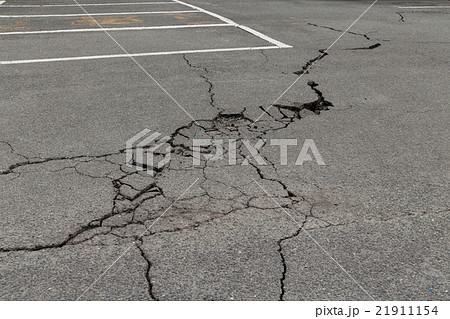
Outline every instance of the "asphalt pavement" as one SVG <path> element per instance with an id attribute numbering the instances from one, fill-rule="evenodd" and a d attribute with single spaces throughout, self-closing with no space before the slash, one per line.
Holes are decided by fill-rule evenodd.
<path id="1" fill-rule="evenodd" d="M 182 1 L 156 0 L 9 0 L 0 2 L 0 190 L 0 300 L 449 300 L 449 128 L 449 1 L 414 1 L 248 0 L 188 0 Z M 126 144 L 140 132 L 151 141 L 142 148 L 147 156 L 157 141 L 144 128 L 167 137 L 164 149 L 158 149 L 153 159 L 139 160 L 139 147 Z M 213 155 L 223 146 L 223 159 Z"/>

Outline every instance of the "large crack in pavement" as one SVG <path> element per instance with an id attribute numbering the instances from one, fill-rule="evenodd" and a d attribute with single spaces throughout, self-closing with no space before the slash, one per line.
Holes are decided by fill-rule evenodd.
<path id="1" fill-rule="evenodd" d="M 157 234 L 175 232 L 198 227 L 231 214 L 238 213 L 250 208 L 261 210 L 278 210 L 260 204 L 261 200 L 267 200 L 266 194 L 256 193 L 246 185 L 240 185 L 233 180 L 223 180 L 223 173 L 227 171 L 228 164 L 210 163 L 202 156 L 200 165 L 192 168 L 193 151 L 192 138 L 225 139 L 234 138 L 235 142 L 265 140 L 275 132 L 286 128 L 295 122 L 309 115 L 318 115 L 334 106 L 331 102 L 325 99 L 323 92 L 318 89 L 319 84 L 313 81 L 307 83 L 317 96 L 316 101 L 299 103 L 291 105 L 275 104 L 271 109 L 258 106 L 267 116 L 256 125 L 247 113 L 247 108 L 243 107 L 241 112 L 229 113 L 215 105 L 214 85 L 207 75 L 211 72 L 207 68 L 194 65 L 184 54 L 183 59 L 188 66 L 196 70 L 207 85 L 210 106 L 218 111 L 213 119 L 198 119 L 176 129 L 170 136 L 168 143 L 171 147 L 171 160 L 169 164 L 155 171 L 153 177 L 124 163 L 126 149 L 99 155 L 83 155 L 68 157 L 28 158 L 18 153 L 26 160 L 10 165 L 5 171 L 0 171 L 0 175 L 21 174 L 20 169 L 34 164 L 38 170 L 40 165 L 53 161 L 70 162 L 64 169 L 72 169 L 79 174 L 84 174 L 93 178 L 100 178 L 77 170 L 77 163 L 89 165 L 91 161 L 106 161 L 114 167 L 113 171 L 99 177 L 110 180 L 114 192 L 110 211 L 71 232 L 61 241 L 40 245 L 0 247 L 0 252 L 37 251 L 45 249 L 59 249 L 69 245 L 89 244 L 95 245 L 111 236 L 125 243 L 134 242 L 146 264 L 145 277 L 147 281 L 149 297 L 153 300 L 160 299 L 154 294 L 151 273 L 152 263 L 142 247 L 142 239 Z M 304 217 L 300 228 L 277 241 L 278 251 L 282 264 L 279 299 L 283 300 L 285 292 L 284 283 L 288 269 L 283 251 L 283 242 L 298 236 L 303 228 L 311 230 L 343 225 L 331 222 L 313 215 L 314 203 L 290 187 L 278 173 L 276 164 L 267 157 L 262 155 L 264 159 L 269 165 L 263 169 L 251 161 L 245 167 L 276 191 L 274 195 L 284 209 L 295 211 Z M 198 189 L 194 194 L 176 201 L 178 193 L 171 191 L 174 176 L 180 180 L 188 180 L 195 174 L 199 176 Z M 296 75 L 307 74 L 313 64 L 328 54 L 321 50 L 321 55 L 308 61 Z M 249 158 L 241 142 L 236 152 L 237 160 L 242 163 Z M 307 212 L 297 212 L 300 203 L 309 207 Z M 213 146 L 202 148 L 202 154 L 208 154 L 214 150 Z M 169 205 L 173 205 L 169 214 L 163 213 Z M 309 226 L 311 220 L 321 221 Z M 11 152 L 15 152 L 11 144 L 4 142 L 9 145 Z M 367 35 L 353 33 L 369 39 Z M 224 154 L 231 150 L 225 146 Z M 264 58 L 267 62 L 267 56 L 263 53 Z M 158 219 L 154 227 L 150 227 Z"/>
<path id="2" fill-rule="evenodd" d="M 166 195 L 167 188 L 163 185 L 173 172 L 180 175 L 191 174 L 192 169 L 188 163 L 193 157 L 193 149 L 190 145 L 193 136 L 215 139 L 222 138 L 234 138 L 237 142 L 247 139 L 253 140 L 262 139 L 274 131 L 286 128 L 297 119 L 301 118 L 294 105 L 290 110 L 277 105 L 269 114 L 268 119 L 260 121 L 256 127 L 253 120 L 246 115 L 246 107 L 239 113 L 225 113 L 222 109 L 212 120 L 197 120 L 197 124 L 193 121 L 175 130 L 168 142 L 172 146 L 171 162 L 165 167 L 156 171 L 153 177 L 127 166 L 123 160 L 125 149 L 102 155 L 83 155 L 68 157 L 53 157 L 23 161 L 10 166 L 0 174 L 5 175 L 12 174 L 27 166 L 37 166 L 53 161 L 72 162 L 63 169 L 71 169 L 80 174 L 76 162 L 88 163 L 94 160 L 104 160 L 116 166 L 115 175 L 121 175 L 117 178 L 110 178 L 114 193 L 111 211 L 70 233 L 61 241 L 40 245 L 1 247 L 0 252 L 38 251 L 46 249 L 59 249 L 69 245 L 78 245 L 83 243 L 98 244 L 107 236 L 111 235 L 124 241 L 134 241 L 147 265 L 145 277 L 148 283 L 148 292 L 151 299 L 158 300 L 152 291 L 152 283 L 150 274 L 151 264 L 140 244 L 138 236 L 158 218 L 162 218 L 154 229 L 149 229 L 144 238 L 160 233 L 174 232 L 195 228 L 219 218 L 251 208 L 262 210 L 272 209 L 262 207 L 259 203 L 266 195 L 255 194 L 244 187 L 223 181 L 212 173 L 216 169 L 204 160 L 199 167 L 194 169 L 201 172 L 202 179 L 199 183 L 199 192 L 193 196 L 181 199 L 173 205 L 171 214 L 162 216 L 163 210 L 175 201 L 175 195 Z M 276 164 L 264 157 L 270 165 L 272 172 L 266 175 L 255 163 L 249 162 L 246 169 L 254 170 L 256 176 L 280 189 L 282 193 L 276 195 L 280 200 L 288 200 L 282 207 L 294 210 L 298 202 L 305 202 L 304 198 L 294 193 L 283 181 L 276 177 Z M 317 114 L 333 105 L 324 99 L 322 92 L 317 89 L 317 84 L 313 81 L 310 85 L 319 98 L 315 101 L 300 106 L 312 114 Z M 238 160 L 243 161 L 248 157 L 241 143 L 237 150 Z M 212 84 L 203 73 L 201 76 L 209 85 L 208 93 L 211 97 L 211 106 L 214 106 Z M 212 148 L 205 148 L 201 152 L 208 153 Z M 192 66 L 187 59 L 183 57 L 188 64 Z"/>
<path id="3" fill-rule="evenodd" d="M 136 187 L 131 180 L 136 176 L 144 180 L 149 177 L 136 170 L 131 169 L 123 162 L 111 160 L 109 158 L 118 156 L 122 159 L 126 149 L 121 149 L 117 151 L 99 155 L 85 155 L 38 158 L 30 159 L 21 154 L 26 160 L 9 166 L 6 170 L 0 171 L 0 175 L 12 174 L 22 167 L 32 165 L 37 165 L 55 161 L 75 161 L 80 160 L 85 163 L 94 160 L 102 159 L 118 166 L 118 178 L 110 179 L 115 192 L 111 211 L 100 218 L 93 220 L 70 234 L 62 241 L 45 245 L 26 247 L 1 247 L 0 252 L 17 251 L 33 251 L 51 248 L 60 248 L 66 245 L 82 243 L 102 234 L 108 233 L 118 228 L 122 228 L 134 223 L 143 224 L 149 216 L 144 217 L 139 208 L 144 204 L 161 197 L 165 198 L 162 188 L 158 186 L 156 179 L 166 171 L 177 170 L 172 163 L 167 167 L 155 171 L 156 177 L 149 183 L 144 186 Z M 208 85 L 208 94 L 210 98 L 210 105 L 219 112 L 213 120 L 201 120 L 193 121 L 175 130 L 168 142 L 172 148 L 173 157 L 178 157 L 175 161 L 183 162 L 187 158 L 192 158 L 192 147 L 188 146 L 193 136 L 202 135 L 209 138 L 234 138 L 238 141 L 245 139 L 263 139 L 271 132 L 287 128 L 296 119 L 300 119 L 311 114 L 319 115 L 321 111 L 328 110 L 333 104 L 325 99 L 322 92 L 317 89 L 318 84 L 310 80 L 308 84 L 318 97 L 316 101 L 305 103 L 295 103 L 291 106 L 278 104 L 274 105 L 277 112 L 267 110 L 259 106 L 269 117 L 268 121 L 263 121 L 257 126 L 251 124 L 255 122 L 245 115 L 246 110 L 245 106 L 240 113 L 227 113 L 222 109 L 215 107 L 213 84 L 207 76 L 210 71 L 205 67 L 196 66 L 183 54 L 183 59 L 189 67 L 200 71 L 200 76 Z M 124 215 L 133 217 L 126 222 L 104 227 L 105 222 Z M 303 70 L 307 71 L 312 64 L 328 54 L 321 50 L 320 56 L 308 61 Z M 286 197 L 293 197 L 294 195 L 281 180 L 267 179 L 279 183 L 286 192 Z M 249 163 L 261 179 L 265 178 L 258 166 L 253 163 Z M 223 200 L 212 195 L 204 186 L 205 196 L 215 200 Z M 250 198 L 246 198 L 241 204 L 240 208 L 249 207 Z M 245 193 L 230 185 L 226 185 L 236 191 L 238 195 L 245 197 Z M 238 154 L 242 160 L 246 158 L 241 144 Z M 75 240 L 88 232 L 93 234 L 80 240 Z M 276 172 L 275 164 L 266 159 Z M 203 176 L 207 179 L 204 171 L 207 165 L 203 163 Z M 237 210 L 234 208 L 227 210 L 227 214 Z M 11 152 L 15 152 L 11 144 L 4 142 L 9 145 Z M 75 165 L 69 167 L 80 173 Z M 264 58 L 267 63 L 267 56 L 263 53 Z M 94 231 L 102 228 L 101 232 Z M 206 152 L 212 149 L 207 147 Z"/>

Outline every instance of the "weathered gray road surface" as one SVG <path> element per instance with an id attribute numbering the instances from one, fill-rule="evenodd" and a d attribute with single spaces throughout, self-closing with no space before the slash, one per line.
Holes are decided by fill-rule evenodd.
<path id="1" fill-rule="evenodd" d="M 71 1 L 35 1 L 9 0 L 0 6 L 0 62 L 26 62 L 0 65 L 0 300 L 277 300 L 409 300 L 449 298 L 449 129 L 449 8 L 429 9 L 403 8 L 399 6 L 435 5 L 450 6 L 448 1 L 378 1 L 324 56 L 324 51 L 371 5 L 370 1 L 247 1 L 185 0 L 258 31 L 293 48 L 145 56 L 134 58 L 183 108 L 185 112 L 129 57 L 44 62 L 28 60 L 125 54 L 112 37 L 129 53 L 137 53 L 270 46 L 268 42 L 236 27 L 189 27 L 178 29 L 110 31 L 111 38 L 104 32 L 26 33 L 36 31 L 100 28 L 87 16 L 59 16 L 66 14 L 85 14 L 80 7 L 12 7 L 33 4 L 75 4 Z M 287 166 L 279 165 L 279 149 L 265 146 L 260 150 L 267 165 L 261 166 L 252 159 L 248 165 L 229 166 L 226 160 L 192 166 L 192 139 L 205 137 L 247 139 L 298 138 L 299 147 L 290 146 Z M 139 14 L 134 12 L 180 11 L 193 9 L 174 3 L 83 7 L 90 13 L 111 13 L 111 16 L 94 16 L 104 28 L 220 24 L 224 22 L 204 13 Z M 172 160 L 154 177 L 125 165 L 125 142 L 146 127 L 171 137 Z M 313 139 L 326 165 L 321 167 L 314 162 L 293 165 L 305 139 Z M 309 103 L 310 109 L 330 107 L 317 113 L 304 109 L 299 114 L 285 108 Z M 238 151 L 238 165 L 248 153 L 243 146 Z M 127 2 L 116 0 L 83 1 L 79 3 Z M 296 80 L 295 85 L 272 106 L 275 100 Z"/>

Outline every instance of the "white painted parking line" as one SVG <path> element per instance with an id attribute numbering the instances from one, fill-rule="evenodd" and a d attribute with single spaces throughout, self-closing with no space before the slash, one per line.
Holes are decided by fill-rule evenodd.
<path id="1" fill-rule="evenodd" d="M 244 47 L 232 48 L 212 49 L 190 50 L 171 51 L 163 52 L 136 53 L 134 54 L 123 54 L 107 55 L 85 56 L 72 57 L 58 58 L 35 59 L 25 60 L 20 60 L 0 61 L 0 65 L 25 64 L 34 63 L 57 62 L 88 60 L 100 59 L 123 58 L 152 56 L 174 55 L 179 54 L 205 53 L 216 52 L 241 51 L 263 50 L 270 49 L 279 49 L 279 46 L 261 46 L 259 47 Z"/>
<path id="2" fill-rule="evenodd" d="M 405 9 L 450 9 L 450 6 L 406 6 L 402 7 L 398 7 L 398 8 Z"/>
<path id="3" fill-rule="evenodd" d="M 84 6 L 113 6 L 132 5 L 142 5 L 163 4 L 177 4 L 171 1 L 165 1 L 163 2 L 140 2 L 118 3 L 100 3 L 82 4 L 79 5 Z M 18 8 L 25 7 L 23 8 L 43 7 L 78 7 L 78 5 L 74 4 L 46 4 L 48 5 L 42 4 L 44 5 L 7 5 L 7 7 L 13 7 Z M 6 1 L 0 1 L 0 4 L 4 2 Z"/>
<path id="4" fill-rule="evenodd" d="M 193 5 L 177 0 L 172 0 L 171 4 L 178 4 L 186 6 L 194 10 L 174 11 L 133 12 L 105 13 L 94 13 L 90 14 L 80 5 L 85 14 L 62 14 L 40 15 L 0 15 L 0 18 L 18 18 L 47 17 L 60 17 L 95 16 L 134 15 L 184 13 L 204 13 L 225 22 L 218 24 L 184 25 L 136 27 L 125 27 L 77 29 L 49 30 L 23 31 L 4 32 L 0 33 L 1 36 L 12 35 L 41 34 L 61 33 L 82 32 L 98 32 L 103 31 L 107 33 L 110 31 L 123 31 L 128 30 L 132 31 L 145 30 L 170 29 L 197 28 L 233 26 L 251 34 L 272 44 L 272 45 L 252 47 L 212 48 L 212 49 L 186 50 L 124 54 L 98 55 L 51 58 L 46 58 L 22 60 L 18 60 L 0 61 L 0 65 L 22 64 L 35 63 L 75 61 L 101 59 L 145 57 L 146 56 L 157 56 L 183 54 L 242 51 L 288 48 L 292 48 L 292 46 L 285 44 L 246 26 L 241 25 L 230 19 Z M 122 3 L 124 5 L 131 3 Z M 4 2 L 0 0 L 0 4 Z"/>
<path id="5" fill-rule="evenodd" d="M 258 37 L 275 45 L 280 48 L 292 48 L 292 46 L 288 45 L 269 37 L 257 31 L 246 26 L 240 25 L 237 26 L 237 27 Z"/>
<path id="6" fill-rule="evenodd" d="M 102 16 L 125 15 L 136 15 L 159 14 L 169 14 L 188 13 L 199 12 L 196 10 L 185 10 L 183 11 L 165 11 L 143 12 L 130 12 L 108 13 L 102 13 L 80 14 L 66 14 L 44 15 L 0 15 L 0 18 L 28 18 L 49 17 L 67 17 L 90 16 Z"/>
<path id="7" fill-rule="evenodd" d="M 81 29 L 71 29 L 53 30 L 31 31 L 24 31 L 4 32 L 0 32 L 0 35 L 18 35 L 39 34 L 62 33 L 90 32 L 118 31 L 134 31 L 147 30 L 170 29 L 197 28 L 214 27 L 234 27 L 230 24 L 204 24 L 202 25 L 183 25 L 161 26 L 137 27 L 125 27 L 103 28 L 104 29 L 99 28 L 91 29 L 93 28 Z"/>
<path id="8" fill-rule="evenodd" d="M 196 10 L 204 13 L 214 17 L 220 20 L 233 25 L 238 26 L 238 24 L 233 21 L 232 20 L 219 15 L 207 10 L 201 8 L 184 2 L 176 0 L 173 0 L 175 4 L 176 3 L 181 4 L 185 6 L 187 6 Z"/>
<path id="9" fill-rule="evenodd" d="M 283 43 L 263 34 L 257 31 L 246 26 L 241 25 L 237 23 L 230 19 L 226 18 L 222 16 L 201 8 L 178 0 L 172 0 L 175 2 L 192 8 L 196 10 L 212 16 L 225 22 L 233 25 L 260 38 L 271 43 L 275 45 L 279 48 L 292 48 L 292 46 Z"/>

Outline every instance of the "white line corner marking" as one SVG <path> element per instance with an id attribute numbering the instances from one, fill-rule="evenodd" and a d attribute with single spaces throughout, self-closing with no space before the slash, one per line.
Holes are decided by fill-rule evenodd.
<path id="1" fill-rule="evenodd" d="M 239 24 L 230 19 L 226 18 L 222 16 L 201 8 L 178 0 L 172 0 L 175 2 L 192 8 L 196 10 L 204 13 L 214 17 L 227 23 L 233 25 L 262 39 L 275 45 L 280 48 L 292 48 L 292 46 L 283 43 L 267 36 L 257 31 L 245 26 Z"/>

